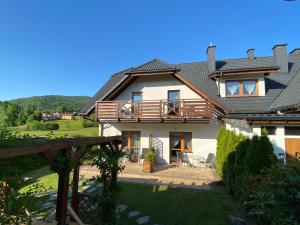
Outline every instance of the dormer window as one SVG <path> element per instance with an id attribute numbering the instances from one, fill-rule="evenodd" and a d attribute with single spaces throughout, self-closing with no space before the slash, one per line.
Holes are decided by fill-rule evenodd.
<path id="1" fill-rule="evenodd" d="M 258 90 L 257 85 L 258 81 L 256 80 L 232 80 L 230 81 L 226 81 L 226 95 L 227 97 L 244 96 L 257 96 L 258 94 Z"/>

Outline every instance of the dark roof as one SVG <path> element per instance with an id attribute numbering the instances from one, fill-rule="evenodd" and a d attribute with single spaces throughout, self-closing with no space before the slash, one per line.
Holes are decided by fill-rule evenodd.
<path id="1" fill-rule="evenodd" d="M 296 56 L 289 56 L 289 63 L 292 67 L 291 66 L 290 74 L 293 75 L 289 82 L 285 85 L 287 86 L 269 108 L 270 111 L 282 110 L 290 108 L 299 107 L 300 105 L 300 55 Z"/>
<path id="2" fill-rule="evenodd" d="M 252 60 L 247 58 L 235 59 L 222 60 L 216 61 L 216 70 L 221 72 L 232 71 L 236 71 L 255 70 L 276 69 L 279 69 L 277 68 L 279 67 L 274 64 L 273 57 L 260 57 Z"/>
<path id="3" fill-rule="evenodd" d="M 154 59 L 144 64 L 129 71 L 128 74 L 148 73 L 159 72 L 170 72 L 179 71 L 179 69 L 173 66 L 158 59 Z"/>
<path id="4" fill-rule="evenodd" d="M 111 76 L 111 77 L 98 91 L 93 97 L 87 105 L 82 109 L 82 113 L 88 113 L 92 110 L 94 106 L 96 101 L 101 100 L 102 98 L 122 81 L 127 77 L 126 73 L 130 71 L 131 69 L 130 67 L 129 69 L 122 71 Z"/>
<path id="5" fill-rule="evenodd" d="M 300 55 L 288 55 L 289 74 L 272 73 L 267 77 L 265 78 L 266 90 L 266 96 L 249 97 L 221 98 L 218 94 L 218 89 L 214 80 L 208 78 L 209 74 L 208 68 L 206 62 L 199 62 L 172 64 L 168 64 L 160 60 L 156 59 L 135 68 L 123 71 L 112 76 L 110 80 L 100 89 L 89 104 L 84 108 L 83 112 L 88 112 L 93 106 L 96 100 L 100 100 L 111 89 L 123 80 L 128 74 L 153 72 L 178 71 L 188 80 L 214 100 L 225 106 L 229 113 L 261 113 L 272 112 L 285 107 L 300 105 Z M 251 60 L 247 58 L 223 60 L 216 60 L 217 70 L 221 71 L 238 70 L 270 68 L 276 68 L 273 61 L 273 57 L 256 57 L 255 59 Z"/>
<path id="6" fill-rule="evenodd" d="M 283 120 L 288 121 L 300 121 L 300 114 L 250 114 L 243 117 L 247 120 L 252 121 L 279 121 Z"/>

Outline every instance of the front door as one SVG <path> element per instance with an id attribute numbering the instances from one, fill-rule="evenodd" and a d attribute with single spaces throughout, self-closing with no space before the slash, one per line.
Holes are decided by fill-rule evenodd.
<path id="1" fill-rule="evenodd" d="M 192 133 L 190 132 L 171 132 L 170 135 L 170 162 L 174 162 L 177 161 L 177 153 L 192 153 Z"/>
<path id="2" fill-rule="evenodd" d="M 287 159 L 291 158 L 295 158 L 299 160 L 300 160 L 300 138 L 285 138 L 285 142 L 286 154 Z"/>
<path id="3" fill-rule="evenodd" d="M 140 141 L 141 135 L 140 131 L 124 131 L 122 132 L 123 140 L 123 146 L 128 148 L 129 154 L 129 158 L 131 162 L 138 162 L 138 158 L 140 150 Z"/>

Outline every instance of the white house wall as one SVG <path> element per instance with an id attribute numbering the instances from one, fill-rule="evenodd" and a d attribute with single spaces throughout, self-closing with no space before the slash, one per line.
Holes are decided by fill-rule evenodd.
<path id="1" fill-rule="evenodd" d="M 189 99 L 202 98 L 198 94 L 177 79 L 170 75 L 164 75 L 160 76 L 141 76 L 134 82 L 125 89 L 115 100 L 132 100 L 132 92 L 142 92 L 143 96 L 143 100 L 160 100 L 168 98 L 168 90 L 180 90 L 180 99 Z"/>
<path id="2" fill-rule="evenodd" d="M 168 164 L 170 160 L 170 155 L 169 136 L 170 132 L 192 132 L 192 143 L 193 155 L 197 155 L 207 157 L 208 153 L 216 153 L 216 138 L 220 125 L 216 124 L 206 125 L 208 124 L 161 124 L 127 123 L 117 123 L 119 124 L 105 125 L 103 131 L 103 136 L 107 136 L 120 135 L 122 131 L 141 131 L 141 140 L 140 153 L 142 148 L 149 148 L 149 137 L 151 134 L 153 138 L 158 138 L 162 142 L 163 148 L 163 152 L 158 154 L 158 163 L 163 164 Z"/>
<path id="3" fill-rule="evenodd" d="M 285 139 L 288 138 L 300 138 L 300 136 L 292 135 L 285 135 L 284 126 L 282 125 L 273 125 L 277 127 L 276 128 L 275 135 L 268 135 L 269 138 L 273 146 L 275 155 L 279 156 L 279 154 L 285 153 Z M 259 136 L 261 135 L 261 126 L 271 126 L 267 124 L 263 125 L 253 125 L 248 127 L 244 127 L 227 123 L 226 124 L 226 129 L 231 130 L 233 130 L 239 134 L 247 135 L 247 136 L 251 137 L 255 134 Z M 293 124 L 289 124 L 286 126 L 293 126 Z"/>

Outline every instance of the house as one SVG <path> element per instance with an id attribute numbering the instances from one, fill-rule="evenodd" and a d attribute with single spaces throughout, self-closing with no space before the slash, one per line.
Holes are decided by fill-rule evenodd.
<path id="1" fill-rule="evenodd" d="M 44 112 L 42 114 L 42 119 L 45 121 L 55 120 L 60 119 L 60 115 L 59 112 L 50 113 Z"/>
<path id="2" fill-rule="evenodd" d="M 66 114 L 61 114 L 60 117 L 61 120 L 74 120 L 75 118 L 75 114 L 73 113 L 64 113 Z"/>
<path id="3" fill-rule="evenodd" d="M 113 75 L 95 95 L 92 100 L 83 110 L 84 114 L 88 115 L 94 112 L 99 123 L 99 136 L 123 135 L 125 144 L 131 151 L 131 158 L 137 160 L 149 146 L 155 146 L 158 156 L 158 163 L 168 164 L 175 160 L 178 152 L 188 153 L 205 157 L 210 153 L 216 153 L 216 138 L 220 127 L 224 126 L 228 129 L 251 136 L 255 134 L 260 135 L 263 127 L 267 129 L 276 154 L 280 157 L 299 155 L 300 141 L 300 49 L 296 49 L 287 54 L 287 44 L 278 44 L 273 47 L 273 56 L 255 57 L 255 49 L 249 49 L 244 58 L 234 59 L 216 60 L 216 46 L 208 46 L 207 51 L 207 61 L 175 64 L 171 64 L 155 59 L 142 65 L 124 70 Z"/>

